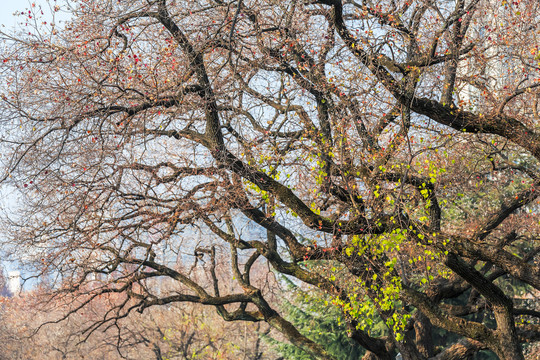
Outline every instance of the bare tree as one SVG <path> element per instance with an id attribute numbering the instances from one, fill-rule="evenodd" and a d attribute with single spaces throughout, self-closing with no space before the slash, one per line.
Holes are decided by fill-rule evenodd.
<path id="1" fill-rule="evenodd" d="M 210 308 L 192 304 L 174 304 L 164 307 L 154 307 L 142 314 L 135 313 L 120 321 L 114 326 L 95 332 L 90 336 L 82 330 L 101 320 L 110 308 L 111 296 L 104 296 L 80 312 L 73 314 L 68 321 L 58 323 L 54 321 L 71 309 L 65 304 L 52 304 L 45 310 L 36 308 L 35 303 L 40 297 L 39 291 L 26 292 L 20 297 L 3 301 L 2 320 L 0 335 L 0 359 L 7 359 L 168 359 L 242 359 L 249 360 L 274 358 L 258 337 L 259 333 L 265 333 L 269 330 L 259 323 L 226 323 L 217 321 L 218 315 Z"/>
<path id="2" fill-rule="evenodd" d="M 5 250 L 33 264 L 52 284 L 54 298 L 75 299 L 69 312 L 77 312 L 106 295 L 115 294 L 110 310 L 88 330 L 111 326 L 134 311 L 181 302 L 213 306 L 225 321 L 265 321 L 295 344 L 318 358 L 333 358 L 328 349 L 301 334 L 269 301 L 268 277 L 258 270 L 267 268 L 327 292 L 343 310 L 352 338 L 367 349 L 366 359 L 391 359 L 398 350 L 405 359 L 458 359 L 486 348 L 502 359 L 524 359 L 522 344 L 540 340 L 539 311 L 524 296 L 537 300 L 540 283 L 537 202 L 539 179 L 540 140 L 538 112 L 538 37 L 539 4 L 532 0 L 495 2 L 490 0 L 318 0 L 310 1 L 188 0 L 106 1 L 80 0 L 52 10 L 70 12 L 71 20 L 64 25 L 43 22 L 37 6 L 27 10 L 21 33 L 4 34 L 2 125 L 4 184 L 19 189 L 18 213 L 6 219 Z M 432 326 L 460 336 L 443 351 L 433 347 Z M 372 317 L 379 316 L 389 328 L 386 337 L 371 336 Z M 165 277 L 176 284 L 171 288 L 159 287 Z"/>

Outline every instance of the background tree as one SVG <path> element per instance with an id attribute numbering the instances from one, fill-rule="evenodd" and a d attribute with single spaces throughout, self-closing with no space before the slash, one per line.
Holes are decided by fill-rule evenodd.
<path id="1" fill-rule="evenodd" d="M 539 312 L 514 291 L 517 286 L 536 300 L 540 289 L 537 199 L 540 136 L 538 129 L 538 2 L 530 0 L 498 3 L 490 0 L 286 1 L 103 1 L 77 0 L 65 6 L 72 19 L 63 26 L 41 21 L 39 6 L 28 9 L 22 32 L 4 35 L 2 125 L 4 184 L 19 189 L 18 213 L 6 219 L 5 250 L 33 265 L 37 273 L 52 280 L 55 300 L 74 301 L 69 312 L 77 312 L 106 295 L 114 294 L 115 302 L 93 329 L 110 326 L 134 311 L 183 301 L 213 306 L 225 320 L 264 321 L 315 358 L 333 358 L 324 345 L 302 334 L 272 306 L 267 267 L 328 293 L 347 319 L 351 338 L 367 350 L 365 358 L 391 359 L 398 350 L 405 359 L 458 359 L 487 348 L 502 359 L 524 359 L 522 344 L 540 340 Z M 441 351 L 433 346 L 433 326 L 458 336 Z M 388 336 L 379 337 L 369 330 L 376 315 L 388 326 Z M 157 284 L 167 277 L 176 285 L 163 291 Z M 476 201 L 464 208 L 461 198 Z"/>
<path id="2" fill-rule="evenodd" d="M 135 313 L 125 319 L 120 319 L 113 325 L 94 332 L 89 332 L 94 324 L 102 320 L 114 299 L 105 296 L 71 317 L 67 321 L 57 322 L 70 309 L 63 304 L 51 303 L 45 308 L 36 308 L 35 303 L 42 301 L 38 291 L 24 292 L 20 298 L 4 299 L 1 316 L 2 322 L 0 336 L 0 359 L 139 359 L 228 360 L 260 360 L 277 358 L 259 338 L 259 333 L 267 333 L 268 327 L 260 323 L 236 322 L 232 323 L 220 322 L 219 317 L 212 309 L 192 304 L 177 304 L 149 309 L 142 314 Z"/>
<path id="3" fill-rule="evenodd" d="M 360 359 L 366 351 L 360 345 L 348 337 L 347 321 L 343 321 L 343 315 L 338 308 L 329 306 L 330 299 L 319 291 L 306 291 L 299 288 L 290 282 L 288 292 L 294 296 L 289 300 L 284 300 L 279 308 L 282 312 L 284 317 L 289 321 L 305 336 L 319 343 L 324 344 L 328 352 L 337 359 Z M 282 359 L 311 360 L 315 358 L 298 347 L 280 339 L 266 335 L 262 338 L 270 344 L 272 348 L 281 355 Z M 377 324 L 380 333 L 384 334 L 386 329 L 384 322 L 379 320 Z M 376 327 L 374 326 L 369 329 L 376 334 Z"/>

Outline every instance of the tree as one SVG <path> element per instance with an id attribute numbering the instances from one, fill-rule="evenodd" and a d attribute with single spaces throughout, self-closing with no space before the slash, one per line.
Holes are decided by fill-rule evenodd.
<path id="1" fill-rule="evenodd" d="M 114 325 L 88 336 L 94 323 L 99 322 L 110 308 L 111 296 L 103 297 L 86 308 L 70 317 L 69 321 L 55 322 L 69 310 L 62 304 L 50 303 L 46 309 L 37 309 L 33 304 L 41 299 L 38 291 L 32 291 L 2 302 L 2 325 L 0 333 L 0 359 L 157 359 L 180 359 L 259 360 L 273 358 L 258 336 L 258 332 L 267 332 L 263 323 L 217 323 L 218 315 L 209 308 L 192 304 L 172 304 L 168 306 L 151 308 L 143 314 L 135 314 L 119 321 Z"/>
<path id="2" fill-rule="evenodd" d="M 55 282 L 53 297 L 78 295 L 73 312 L 112 292 L 117 300 L 97 326 L 106 326 L 136 310 L 188 301 L 214 307 L 226 321 L 264 321 L 305 351 L 317 358 L 332 358 L 325 346 L 301 334 L 271 303 L 265 267 L 326 292 L 341 309 L 348 324 L 350 337 L 367 350 L 366 359 L 390 359 L 399 351 L 405 359 L 459 359 L 486 348 L 502 359 L 523 359 L 523 344 L 540 341 L 539 311 L 523 298 L 537 299 L 540 286 L 537 201 L 539 180 L 540 141 L 538 108 L 539 52 L 537 47 L 539 4 L 532 0 L 503 1 L 479 0 L 288 1 L 154 0 L 129 2 L 78 0 L 51 9 L 71 13 L 65 26 L 41 20 L 38 6 L 25 11 L 22 33 L 4 34 L 2 77 L 5 82 L 2 106 L 3 184 L 19 189 L 18 213 L 7 218 L 4 250 L 34 265 L 38 273 Z M 433 326 L 458 337 L 443 350 L 433 347 Z M 390 331 L 383 337 L 369 332 L 375 317 L 381 317 Z M 163 291 L 158 284 L 165 278 L 175 283 L 174 290 Z M 207 284 L 195 269 L 204 269 L 211 284 Z M 465 305 L 452 303 L 454 298 L 466 299 Z M 475 199 L 464 208 L 461 199 Z M 515 293 L 516 284 L 528 295 Z"/>
<path id="3" fill-rule="evenodd" d="M 342 314 L 338 308 L 328 306 L 329 299 L 318 291 L 303 291 L 293 284 L 290 284 L 289 292 L 293 294 L 292 300 L 284 300 L 278 309 L 282 311 L 284 317 L 289 321 L 305 336 L 316 342 L 325 344 L 325 348 L 335 359 L 360 359 L 366 350 L 347 336 L 346 323 L 342 321 Z M 313 360 L 314 357 L 297 347 L 279 339 L 264 335 L 263 339 L 270 344 L 273 349 L 281 355 L 283 359 L 298 360 Z M 379 326 L 385 331 L 385 323 L 379 320 Z"/>

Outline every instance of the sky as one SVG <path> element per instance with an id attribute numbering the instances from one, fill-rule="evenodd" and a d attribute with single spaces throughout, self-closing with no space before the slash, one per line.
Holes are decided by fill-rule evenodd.
<path id="1" fill-rule="evenodd" d="M 1 28 L 6 29 L 10 29 L 16 26 L 17 22 L 21 22 L 22 18 L 19 16 L 12 15 L 17 12 L 19 13 L 29 8 L 34 4 L 37 6 L 42 6 L 45 14 L 50 14 L 50 7 L 47 0 L 0 0 L 0 20 Z M 61 6 L 66 0 L 50 0 L 50 3 L 54 4 L 57 3 Z"/>
<path id="2" fill-rule="evenodd" d="M 26 0 L 0 0 L 0 24 L 1 24 L 9 28 L 14 26 L 17 21 L 17 17 L 13 17 L 13 13 L 17 11 L 21 11 L 29 7 L 31 2 Z M 44 3 L 44 0 L 36 0 L 35 3 Z"/>
<path id="3" fill-rule="evenodd" d="M 45 9 L 49 9 L 46 0 L 0 0 L 0 31 L 5 31 L 14 28 L 23 18 L 12 15 L 16 12 L 21 12 L 30 7 L 32 3 L 35 3 L 38 7 L 41 3 Z M 2 264 L 6 271 L 19 270 L 16 263 L 10 263 L 3 261 L 0 264 L 0 271 L 2 271 Z M 8 195 L 6 199 L 6 194 L 2 193 L 0 196 L 0 203 L 4 205 L 3 203 L 12 197 Z M 24 287 L 27 288 L 31 288 L 33 284 L 27 282 Z"/>

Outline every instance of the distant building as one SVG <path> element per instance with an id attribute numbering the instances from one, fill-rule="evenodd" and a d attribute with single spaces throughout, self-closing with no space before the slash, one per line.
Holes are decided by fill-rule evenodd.
<path id="1" fill-rule="evenodd" d="M 20 293 L 22 289 L 21 288 L 21 276 L 20 271 L 9 271 L 8 274 L 8 279 L 7 286 L 9 293 L 13 296 L 18 296 Z"/>
<path id="2" fill-rule="evenodd" d="M 6 277 L 4 271 L 3 272 L 1 268 L 0 270 L 0 298 L 3 297 L 9 297 L 12 295 L 11 294 L 7 287 L 7 282 Z"/>
<path id="3" fill-rule="evenodd" d="M 460 61 L 458 69 L 458 76 L 462 81 L 460 87 L 457 91 L 457 96 L 463 109 L 482 113 L 486 111 L 486 99 L 490 98 L 494 101 L 500 97 L 505 95 L 508 89 L 513 87 L 522 79 L 521 75 L 516 69 L 520 68 L 518 61 L 508 55 L 516 52 L 511 46 L 505 45 L 503 41 L 498 41 L 491 42 L 488 29 L 497 29 L 510 26 L 511 9 L 493 1 L 490 11 L 485 11 L 479 22 L 471 24 L 470 33 L 475 33 L 477 38 L 483 40 L 479 47 L 482 51 L 482 57 L 472 57 Z M 523 87 L 529 83 L 524 82 Z"/>

